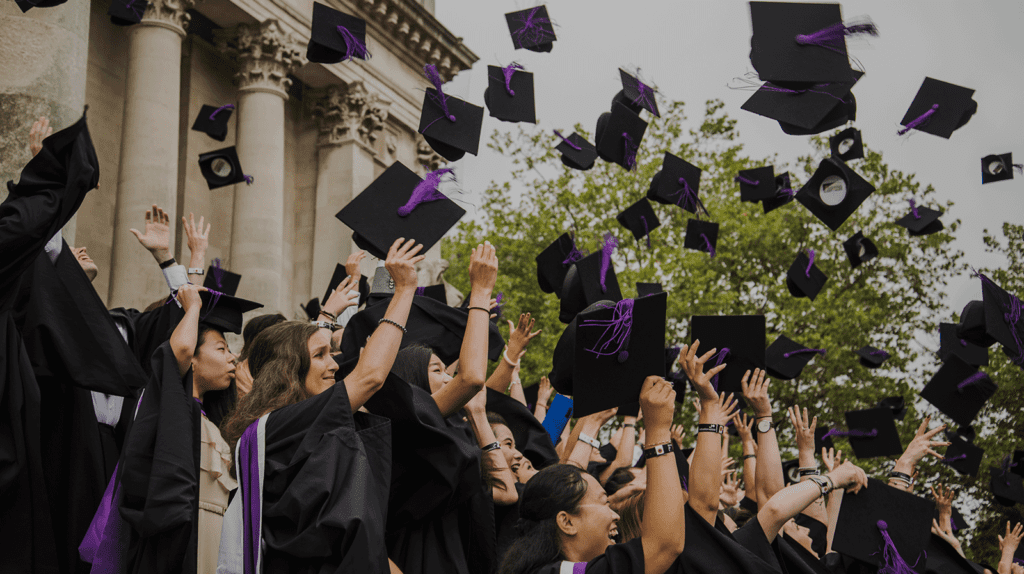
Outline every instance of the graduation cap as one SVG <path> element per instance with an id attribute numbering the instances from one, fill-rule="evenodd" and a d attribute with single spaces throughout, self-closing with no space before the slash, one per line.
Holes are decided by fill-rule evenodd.
<path id="1" fill-rule="evenodd" d="M 927 567 L 926 574 L 936 573 L 949 574 L 983 574 L 984 569 L 974 567 L 972 562 L 962 555 L 940 536 L 932 533 L 925 551 L 927 556 Z M 995 573 L 996 569 L 991 571 Z"/>
<path id="2" fill-rule="evenodd" d="M 235 296 L 241 279 L 241 275 L 225 270 L 221 267 L 221 263 L 219 259 L 215 259 L 212 265 L 209 266 L 203 285 L 208 289 L 212 289 L 228 295 Z"/>
<path id="3" fill-rule="evenodd" d="M 870 409 L 845 412 L 845 419 L 848 427 L 848 431 L 831 430 L 828 436 L 843 436 L 847 437 L 854 451 L 855 456 L 859 459 L 901 455 L 903 451 L 892 410 L 885 407 L 878 407 Z"/>
<path id="4" fill-rule="evenodd" d="M 567 138 L 563 136 L 558 130 L 554 130 L 555 135 L 561 139 L 562 143 L 558 144 L 555 149 L 561 153 L 561 160 L 563 164 L 570 168 L 582 171 L 586 171 L 592 168 L 598 155 L 596 147 L 579 134 L 575 132 Z"/>
<path id="5" fill-rule="evenodd" d="M 972 526 L 954 505 L 951 509 L 951 528 L 954 533 L 972 528 Z M 938 507 L 933 517 L 938 520 L 939 514 Z"/>
<path id="6" fill-rule="evenodd" d="M 223 142 L 226 138 L 228 130 L 227 125 L 230 118 L 235 107 L 232 103 L 227 105 L 216 107 L 208 105 L 203 105 L 191 129 L 205 133 L 210 137 L 218 141 Z M 115 3 L 121 1 L 115 0 Z"/>
<path id="7" fill-rule="evenodd" d="M 851 91 L 842 98 L 836 104 L 820 122 L 812 127 L 806 128 L 785 122 L 779 121 L 780 127 L 785 134 L 792 135 L 815 135 L 841 126 L 845 124 L 856 120 L 857 105 L 855 95 Z"/>
<path id="8" fill-rule="evenodd" d="M 826 351 L 822 349 L 812 349 L 781 335 L 765 350 L 765 358 L 767 366 L 767 371 L 770 376 L 782 380 L 791 380 L 799 376 L 802 370 L 816 354 L 826 355 Z"/>
<path id="9" fill-rule="evenodd" d="M 717 353 L 706 363 L 705 368 L 709 369 L 719 364 L 726 363 L 727 367 L 718 374 L 712 382 L 719 392 L 741 393 L 741 379 L 747 370 L 753 371 L 755 368 L 766 369 L 765 343 L 766 321 L 764 315 L 710 316 L 694 315 L 691 320 L 691 344 L 697 340 L 701 343 L 698 352 L 703 354 L 712 349 L 717 349 Z"/>
<path id="10" fill-rule="evenodd" d="M 830 435 L 828 435 L 830 428 L 823 426 L 819 426 L 815 428 L 815 453 L 820 454 L 823 448 L 834 449 L 834 444 Z"/>
<path id="11" fill-rule="evenodd" d="M 1012 153 L 1008 153 L 997 155 L 989 155 L 981 158 L 982 184 L 1008 180 L 1012 180 L 1014 177 L 1013 171 L 1015 167 L 1019 170 L 1024 169 L 1024 165 L 1018 164 L 1013 164 Z"/>
<path id="12" fill-rule="evenodd" d="M 889 353 L 883 350 L 875 348 L 871 346 L 865 346 L 855 352 L 860 357 L 859 361 L 861 365 L 870 369 L 876 368 L 880 366 L 890 357 Z"/>
<path id="13" fill-rule="evenodd" d="M 316 320 L 320 313 L 321 307 L 319 299 L 313 297 L 305 304 L 300 304 L 300 307 L 306 315 L 309 320 Z"/>
<path id="14" fill-rule="evenodd" d="M 904 397 L 900 396 L 883 397 L 877 404 L 878 407 L 883 408 L 887 408 L 892 411 L 894 419 L 901 421 L 904 420 L 907 410 Z"/>
<path id="15" fill-rule="evenodd" d="M 868 478 L 868 487 L 860 490 L 857 494 L 844 496 L 836 525 L 833 546 L 835 551 L 878 567 L 886 564 L 893 567 L 892 559 L 898 559 L 907 567 L 899 572 L 905 571 L 922 559 L 930 537 L 931 522 L 935 509 L 935 502 L 890 486 L 875 478 Z M 895 568 L 886 571 L 897 572 Z"/>
<path id="16" fill-rule="evenodd" d="M 554 293 L 560 298 L 565 278 L 571 265 L 586 255 L 577 249 L 573 236 L 568 233 L 564 233 L 536 256 L 538 282 L 542 291 L 546 293 Z"/>
<path id="17" fill-rule="evenodd" d="M 545 5 L 505 14 L 506 21 L 516 50 L 521 48 L 540 53 L 549 52 L 553 49 L 553 42 L 557 39 Z"/>
<path id="18" fill-rule="evenodd" d="M 718 223 L 707 221 L 703 221 L 696 219 L 689 219 L 687 223 L 687 231 L 684 242 L 685 248 L 709 253 L 713 259 L 717 253 L 716 249 L 719 227 Z"/>
<path id="19" fill-rule="evenodd" d="M 843 26 L 840 4 L 813 4 L 778 2 L 750 2 L 752 30 L 750 61 L 762 80 L 782 82 L 839 82 L 850 81 L 853 71 L 850 66 L 844 36 L 855 34 L 878 34 L 873 25 Z"/>
<path id="20" fill-rule="evenodd" d="M 943 213 L 941 210 L 938 211 L 923 207 L 917 207 L 916 202 L 911 198 L 910 203 L 911 211 L 905 216 L 895 223 L 906 228 L 911 236 L 919 236 L 932 234 L 942 230 L 943 225 L 939 218 Z"/>
<path id="21" fill-rule="evenodd" d="M 977 103 L 972 98 L 974 90 L 926 77 L 900 124 L 906 126 L 897 133 L 903 135 L 913 129 L 949 139 L 954 131 L 965 125 L 977 110 Z"/>
<path id="22" fill-rule="evenodd" d="M 666 205 L 677 205 L 686 211 L 697 214 L 699 210 L 708 213 L 699 197 L 699 189 L 702 169 L 666 151 L 664 156 L 662 168 L 653 178 L 647 195 L 647 199 Z"/>
<path id="23" fill-rule="evenodd" d="M 34 7 L 42 8 L 53 7 L 60 5 L 66 2 L 68 0 L 16 0 L 17 4 L 22 11 L 24 13 Z"/>
<path id="24" fill-rule="evenodd" d="M 339 11 L 318 2 L 314 2 L 311 27 L 311 35 L 306 54 L 308 61 L 313 62 L 331 64 L 354 58 L 368 60 L 371 56 L 366 47 L 366 22 L 362 19 Z"/>
<path id="25" fill-rule="evenodd" d="M 649 86 L 644 83 L 638 78 L 620 68 L 619 70 L 620 78 L 623 88 L 615 97 L 612 101 L 624 104 L 637 114 L 643 109 L 647 110 L 656 117 L 660 117 L 658 109 L 654 90 Z"/>
<path id="26" fill-rule="evenodd" d="M 983 301 L 979 301 L 975 300 L 970 302 L 965 306 L 960 315 L 960 321 L 957 326 L 957 336 L 969 342 L 986 348 L 996 343 L 996 339 L 987 333 L 986 326 L 986 322 L 985 307 Z"/>
<path id="27" fill-rule="evenodd" d="M 484 100 L 491 116 L 507 122 L 521 122 L 536 123 L 533 74 L 525 71 L 517 62 L 505 67 L 488 66 L 488 86 L 484 92 Z"/>
<path id="28" fill-rule="evenodd" d="M 835 158 L 824 158 L 813 175 L 796 195 L 796 199 L 802 204 L 816 217 L 835 232 L 871 194 L 875 188 L 840 160 Z"/>
<path id="29" fill-rule="evenodd" d="M 862 232 L 859 231 L 843 243 L 844 250 L 848 257 L 853 268 L 857 268 L 862 264 L 876 257 L 879 253 L 878 249 L 872 241 L 864 236 Z"/>
<path id="30" fill-rule="evenodd" d="M 790 175 L 787 171 L 776 176 L 775 181 L 775 193 L 772 197 L 761 200 L 763 211 L 766 214 L 793 201 L 796 192 L 792 188 Z"/>
<path id="31" fill-rule="evenodd" d="M 758 88 L 740 108 L 744 110 L 778 121 L 783 132 L 789 135 L 809 135 L 818 134 L 836 128 L 856 119 L 856 101 L 851 89 L 863 73 L 854 71 L 851 81 L 820 84 L 800 83 L 783 83 L 767 82 Z"/>
<path id="32" fill-rule="evenodd" d="M 1013 506 L 1019 503 L 1024 505 L 1024 478 L 1019 475 L 1015 474 L 1009 470 L 1009 458 L 1005 458 L 1004 463 L 1002 467 L 990 466 L 990 487 L 997 502 L 1004 506 Z"/>
<path id="33" fill-rule="evenodd" d="M 931 403 L 955 422 L 961 425 L 969 425 L 998 388 L 986 373 L 981 372 L 954 355 L 947 360 L 920 392 L 921 396 Z"/>
<path id="34" fill-rule="evenodd" d="M 750 202 L 756 202 L 774 197 L 777 191 L 773 166 L 766 166 L 758 168 L 741 170 L 733 180 L 740 184 L 741 201 Z"/>
<path id="35" fill-rule="evenodd" d="M 864 156 L 864 152 L 861 132 L 858 129 L 851 127 L 840 132 L 830 137 L 829 140 L 831 155 L 845 162 L 855 159 L 862 159 Z"/>
<path id="36" fill-rule="evenodd" d="M 635 168 L 640 145 L 649 124 L 627 107 L 615 101 L 612 106 L 611 112 L 606 112 L 599 116 L 595 132 L 596 146 L 599 157 L 608 162 L 617 164 L 631 171 Z"/>
<path id="37" fill-rule="evenodd" d="M 433 150 L 450 162 L 459 160 L 467 153 L 477 156 L 483 117 L 483 108 L 444 93 L 443 88 L 443 80 L 433 64 L 429 64 L 424 67 L 424 73 L 434 86 L 425 90 L 424 98 L 418 131 Z"/>
<path id="38" fill-rule="evenodd" d="M 939 329 L 940 347 L 938 354 L 941 361 L 946 361 L 952 355 L 957 356 L 969 365 L 980 366 L 985 366 L 989 364 L 988 355 L 988 348 L 973 343 L 961 338 L 957 332 L 958 324 L 948 323 L 940 323 Z"/>
<path id="39" fill-rule="evenodd" d="M 243 314 L 263 307 L 262 304 L 232 296 L 228 294 L 206 291 L 200 291 L 202 306 L 199 322 L 225 332 L 241 334 L 243 323 Z"/>
<path id="40" fill-rule="evenodd" d="M 799 470 L 799 460 L 795 459 L 782 461 L 782 468 L 785 486 L 800 483 Z"/>
<path id="41" fill-rule="evenodd" d="M 622 296 L 613 265 L 610 260 L 612 251 L 618 243 L 610 234 L 606 234 L 603 250 L 588 255 L 577 261 L 569 270 L 563 283 L 560 305 L 560 320 L 564 323 L 568 323 L 581 311 L 590 305 L 602 300 L 610 300 L 614 302 L 621 300 Z M 603 262 L 606 255 L 608 259 L 607 265 Z"/>
<path id="42" fill-rule="evenodd" d="M 648 248 L 650 248 L 650 232 L 659 227 L 661 224 L 649 201 L 645 197 L 641 199 L 616 216 L 616 220 L 624 227 L 630 230 L 637 241 L 645 237 L 647 238 Z"/>
<path id="43" fill-rule="evenodd" d="M 548 433 L 553 445 L 559 442 L 561 435 L 573 414 L 573 401 L 570 397 L 560 394 L 556 394 L 550 406 L 547 411 L 543 422 L 543 426 Z"/>
<path id="44" fill-rule="evenodd" d="M 1003 289 L 986 276 L 978 273 L 982 283 L 985 332 L 1004 347 L 1004 351 L 1013 363 L 1020 367 L 1024 368 L 1024 304 L 1019 298 Z"/>
<path id="45" fill-rule="evenodd" d="M 423 180 L 401 162 L 396 161 L 362 192 L 354 198 L 335 216 L 355 232 L 353 238 L 358 246 L 379 259 L 385 259 L 392 244 L 399 238 L 414 239 L 423 246 L 424 253 L 438 242 L 465 214 L 465 210 L 442 194 L 438 189 L 443 177 L 451 172 L 451 168 L 445 168 L 429 173 Z"/>
<path id="46" fill-rule="evenodd" d="M 800 252 L 787 272 L 787 286 L 791 294 L 795 297 L 808 297 L 813 301 L 824 287 L 828 278 L 814 263 L 815 252 L 809 248 L 807 254 Z"/>
<path id="47" fill-rule="evenodd" d="M 664 354 L 667 299 L 667 294 L 662 293 L 639 299 L 624 299 L 611 306 L 600 307 L 580 314 L 575 333 L 573 381 L 575 416 L 585 416 L 605 409 L 636 403 L 646 376 L 665 376 Z"/>
<path id="48" fill-rule="evenodd" d="M 144 14 L 150 3 L 145 0 L 112 0 L 107 13 L 111 18 L 111 22 L 115 25 L 120 26 L 129 26 L 141 22 Z"/>
<path id="49" fill-rule="evenodd" d="M 657 294 L 665 291 L 660 283 L 652 283 L 636 282 L 637 297 L 639 298 Z M 675 348 L 676 356 L 679 352 L 679 348 Z"/>
<path id="50" fill-rule="evenodd" d="M 540 383 L 523 387 L 523 392 L 527 403 L 527 407 L 532 411 L 533 411 L 539 399 L 539 395 Z"/>
<path id="51" fill-rule="evenodd" d="M 976 477 L 980 467 L 984 453 L 983 449 L 976 446 L 966 438 L 956 433 L 946 432 L 946 440 L 952 443 L 946 448 L 943 462 L 961 474 Z"/>
<path id="52" fill-rule="evenodd" d="M 445 287 L 442 283 L 435 285 L 417 287 L 415 295 L 418 296 L 427 297 L 442 303 L 447 304 L 447 300 Z M 469 297 L 465 299 L 468 301 Z"/>
<path id="53" fill-rule="evenodd" d="M 199 155 L 199 164 L 202 175 L 206 180 L 210 190 L 244 182 L 250 184 L 254 181 L 252 176 L 243 174 L 235 146 L 204 153 Z"/>
<path id="54" fill-rule="evenodd" d="M 559 337 L 552 355 L 552 368 L 548 375 L 551 385 L 558 394 L 573 396 L 573 377 L 575 354 L 575 337 L 580 314 L 576 313 L 573 317 L 566 321 L 567 325 Z M 613 307 L 616 302 L 607 300 L 594 303 L 582 311 L 587 312 L 606 307 Z"/>

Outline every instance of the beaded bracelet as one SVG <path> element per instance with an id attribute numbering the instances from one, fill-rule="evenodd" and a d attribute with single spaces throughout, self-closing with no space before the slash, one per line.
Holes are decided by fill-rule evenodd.
<path id="1" fill-rule="evenodd" d="M 392 325 L 402 330 L 404 334 L 408 334 L 407 328 L 394 321 L 387 318 L 383 318 L 378 321 L 378 325 L 385 323 Z"/>

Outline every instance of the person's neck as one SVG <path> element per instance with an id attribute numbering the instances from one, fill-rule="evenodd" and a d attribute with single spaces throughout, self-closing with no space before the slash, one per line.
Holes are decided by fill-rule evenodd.
<path id="1" fill-rule="evenodd" d="M 193 398 L 201 402 L 202 402 L 205 391 L 203 390 L 197 385 L 193 381 Z"/>

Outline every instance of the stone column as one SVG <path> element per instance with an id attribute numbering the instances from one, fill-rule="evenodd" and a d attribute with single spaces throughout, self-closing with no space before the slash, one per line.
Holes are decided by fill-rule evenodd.
<path id="1" fill-rule="evenodd" d="M 303 47 L 274 20 L 268 20 L 258 24 L 241 24 L 235 29 L 218 33 L 218 46 L 221 51 L 237 59 L 240 68 L 235 77 L 239 90 L 236 143 L 239 159 L 244 173 L 254 177 L 252 185 L 240 184 L 235 187 L 230 257 L 225 265 L 243 276 L 238 295 L 261 303 L 265 306 L 255 314 L 282 312 L 287 316 L 292 316 L 292 304 L 287 300 L 283 264 L 284 216 L 292 210 L 285 207 L 283 183 L 284 170 L 285 103 L 291 82 L 287 75 L 305 63 Z"/>
<path id="2" fill-rule="evenodd" d="M 362 81 L 355 81 L 346 86 L 330 86 L 324 96 L 313 104 L 312 111 L 320 126 L 313 259 L 310 297 L 322 296 L 337 263 L 343 263 L 352 252 L 358 249 L 351 240 L 351 230 L 336 219 L 335 214 L 374 181 L 375 156 L 374 145 L 383 132 L 391 104 L 377 93 L 369 93 Z M 364 275 L 371 274 L 373 265 L 364 259 Z"/>
<path id="3" fill-rule="evenodd" d="M 47 116 L 55 132 L 76 122 L 83 112 L 85 101 L 90 11 L 90 2 L 71 2 L 52 8 L 33 8 L 24 14 L 12 0 L 0 2 L 0 28 L 3 32 L 0 42 L 0 202 L 7 196 L 7 181 L 18 181 L 22 169 L 31 157 L 28 145 L 28 136 L 32 123 L 41 116 Z M 63 230 L 68 243 L 74 243 L 74 219 Z"/>
<path id="4" fill-rule="evenodd" d="M 189 17 L 186 11 L 194 6 L 194 0 L 151 0 L 141 22 L 130 27 L 128 35 L 128 63 L 121 140 L 122 151 L 118 173 L 118 191 L 115 214 L 111 276 L 108 302 L 111 307 L 132 307 L 140 309 L 166 293 L 167 288 L 162 275 L 155 273 L 139 273 L 139 269 L 151 269 L 153 265 L 150 255 L 128 231 L 131 227 L 142 230 L 144 212 L 156 203 L 169 214 L 172 233 L 175 227 L 179 144 L 181 47 Z"/>

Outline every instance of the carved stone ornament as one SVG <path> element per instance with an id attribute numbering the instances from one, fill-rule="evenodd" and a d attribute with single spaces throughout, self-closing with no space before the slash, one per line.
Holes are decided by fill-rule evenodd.
<path id="1" fill-rule="evenodd" d="M 292 83 L 287 76 L 306 63 L 303 47 L 296 38 L 284 30 L 277 20 L 270 19 L 258 24 L 239 24 L 235 29 L 218 31 L 216 35 L 218 50 L 238 60 L 239 70 L 235 75 L 236 83 L 242 91 L 246 90 L 269 91 L 285 96 Z"/>
<path id="2" fill-rule="evenodd" d="M 422 166 L 425 172 L 435 171 L 448 162 L 443 157 L 436 153 L 424 139 L 420 138 L 417 143 L 417 163 Z"/>
<path id="3" fill-rule="evenodd" d="M 354 81 L 345 86 L 333 85 L 328 87 L 324 96 L 313 103 L 312 112 L 319 122 L 320 128 L 319 145 L 337 145 L 355 139 L 372 148 L 382 132 L 389 115 L 391 103 L 379 94 L 369 92 L 362 81 Z"/>
<path id="4" fill-rule="evenodd" d="M 149 0 L 149 5 L 144 13 L 142 23 L 145 24 L 154 24 L 161 23 L 178 29 L 183 36 L 190 20 L 190 15 L 186 12 L 195 6 L 197 0 Z"/>

